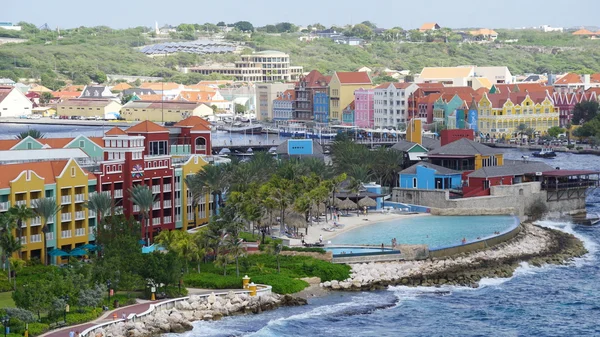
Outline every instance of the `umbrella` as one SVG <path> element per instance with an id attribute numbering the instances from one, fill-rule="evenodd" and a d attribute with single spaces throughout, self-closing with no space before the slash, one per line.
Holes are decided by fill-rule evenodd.
<path id="1" fill-rule="evenodd" d="M 89 251 L 93 251 L 97 249 L 97 246 L 93 244 L 89 244 L 89 243 L 85 245 L 84 245 L 78 248 L 89 250 Z"/>
<path id="2" fill-rule="evenodd" d="M 355 209 L 357 208 L 357 204 L 353 202 L 348 198 L 346 198 L 339 204 L 339 208 L 344 210 Z"/>
<path id="3" fill-rule="evenodd" d="M 308 226 L 305 218 L 303 215 L 296 212 L 292 212 L 287 214 L 286 215 L 285 221 L 288 226 L 299 228 L 307 228 Z"/>
<path id="4" fill-rule="evenodd" d="M 321 202 L 316 204 L 311 205 L 311 213 L 316 214 L 322 212 L 326 210 L 326 205 L 323 203 Z"/>
<path id="5" fill-rule="evenodd" d="M 56 249 L 54 249 L 48 253 L 49 256 L 54 257 L 58 257 L 69 256 L 69 253 L 66 252 L 62 250 L 58 249 L 54 248 Z"/>
<path id="6" fill-rule="evenodd" d="M 364 197 L 358 201 L 358 206 L 362 208 L 363 207 L 375 207 L 377 206 L 377 202 L 374 200 L 368 197 Z"/>
<path id="7" fill-rule="evenodd" d="M 333 206 L 337 207 L 341 207 L 342 201 L 341 199 L 337 198 L 335 198 L 332 203 L 333 205 Z"/>
<path id="8" fill-rule="evenodd" d="M 82 256 L 90 254 L 85 250 L 80 248 L 75 248 L 77 249 L 74 249 L 67 255 L 72 256 Z"/>

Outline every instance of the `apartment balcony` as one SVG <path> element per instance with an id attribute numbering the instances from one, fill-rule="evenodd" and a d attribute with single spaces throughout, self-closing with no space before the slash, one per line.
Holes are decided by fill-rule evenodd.
<path id="1" fill-rule="evenodd" d="M 26 200 L 17 200 L 16 203 L 17 206 L 22 206 L 26 205 L 27 201 L 26 203 Z"/>
<path id="2" fill-rule="evenodd" d="M 175 221 L 179 222 L 183 220 L 182 219 L 181 214 L 177 214 L 175 217 Z"/>
<path id="3" fill-rule="evenodd" d="M 35 198 L 37 199 L 30 199 L 30 207 L 34 207 L 39 201 L 39 198 Z"/>
<path id="4" fill-rule="evenodd" d="M 8 202 L 0 202 L 0 212 L 3 211 L 7 211 L 10 207 L 10 202 L 6 201 Z"/>
<path id="5" fill-rule="evenodd" d="M 181 189 L 181 184 L 179 183 L 180 184 L 175 184 L 175 191 L 180 191 Z"/>
<path id="6" fill-rule="evenodd" d="M 27 243 L 27 238 L 26 236 L 22 236 L 20 239 L 22 245 L 28 244 Z"/>
<path id="7" fill-rule="evenodd" d="M 123 196 L 123 190 L 121 189 L 115 189 L 113 193 L 114 198 L 122 198 Z"/>
<path id="8" fill-rule="evenodd" d="M 61 232 L 61 238 L 71 238 L 72 236 L 72 231 L 70 230 L 64 230 L 62 231 Z"/>
<path id="9" fill-rule="evenodd" d="M 163 223 L 170 223 L 174 222 L 172 220 L 172 216 L 165 216 L 164 218 L 164 222 Z"/>
<path id="10" fill-rule="evenodd" d="M 79 211 L 75 212 L 75 220 L 81 220 L 85 219 L 85 211 Z"/>
<path id="11" fill-rule="evenodd" d="M 193 221 L 194 217 L 194 214 L 192 213 L 187 213 L 187 217 L 188 221 Z"/>
<path id="12" fill-rule="evenodd" d="M 163 192 L 171 192 L 172 185 L 170 184 L 164 184 L 163 187 Z"/>
<path id="13" fill-rule="evenodd" d="M 54 233 L 52 232 L 48 232 L 50 233 L 46 233 L 46 240 L 54 240 Z"/>
<path id="14" fill-rule="evenodd" d="M 138 212 L 140 211 L 140 207 L 137 205 L 133 205 L 133 212 Z"/>
<path id="15" fill-rule="evenodd" d="M 96 216 L 96 212 L 93 210 L 88 210 L 88 217 L 91 218 L 95 218 Z"/>
<path id="16" fill-rule="evenodd" d="M 163 208 L 171 208 L 171 204 L 172 200 L 164 200 L 163 203 Z"/>
<path id="17" fill-rule="evenodd" d="M 41 217 L 33 217 L 35 218 L 31 218 L 30 222 L 30 226 L 40 226 L 42 224 Z M 26 223 L 23 223 L 22 227 L 26 227 Z"/>
<path id="18" fill-rule="evenodd" d="M 80 203 L 85 202 L 85 195 L 83 194 L 76 194 L 75 197 L 75 201 L 76 203 Z"/>
<path id="19" fill-rule="evenodd" d="M 29 240 L 31 244 L 32 243 L 37 243 L 42 242 L 42 235 L 40 234 L 34 234 L 36 235 L 31 235 Z"/>
<path id="20" fill-rule="evenodd" d="M 72 214 L 70 213 L 64 213 L 62 214 L 61 215 L 61 222 L 67 222 L 72 220 Z"/>
<path id="21" fill-rule="evenodd" d="M 179 199 L 175 199 L 175 206 L 177 207 L 181 206 L 181 199 L 177 198 Z"/>
<path id="22" fill-rule="evenodd" d="M 152 186 L 152 193 L 160 193 L 161 191 L 160 185 L 154 185 L 156 186 Z"/>
<path id="23" fill-rule="evenodd" d="M 152 221 L 152 225 L 160 225 L 161 223 L 161 218 L 153 218 Z"/>
<path id="24" fill-rule="evenodd" d="M 152 209 L 155 210 L 161 209 L 160 201 L 157 201 L 153 203 Z"/>
<path id="25" fill-rule="evenodd" d="M 116 206 L 114 210 L 115 214 L 119 215 L 124 213 L 124 208 L 121 206 Z"/>
<path id="26" fill-rule="evenodd" d="M 86 229 L 84 228 L 76 228 L 75 231 L 75 235 L 76 237 L 85 236 L 86 234 Z"/>
<path id="27" fill-rule="evenodd" d="M 61 204 L 70 204 L 72 201 L 72 199 L 70 195 L 65 195 L 67 196 L 62 196 L 61 199 Z"/>

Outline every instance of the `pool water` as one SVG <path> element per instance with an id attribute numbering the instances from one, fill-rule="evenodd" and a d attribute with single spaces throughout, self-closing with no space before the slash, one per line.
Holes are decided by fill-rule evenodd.
<path id="1" fill-rule="evenodd" d="M 381 253 L 383 249 L 379 248 L 372 248 L 352 247 L 329 247 L 324 249 L 327 251 L 330 251 L 335 255 L 361 254 L 368 253 Z M 387 252 L 391 252 L 391 249 L 387 248 L 384 248 L 383 251 Z"/>
<path id="2" fill-rule="evenodd" d="M 387 246 L 391 245 L 391 240 L 396 237 L 398 244 L 423 244 L 428 245 L 430 249 L 459 245 L 464 237 L 469 242 L 494 236 L 494 232 L 502 233 L 510 230 L 518 224 L 518 219 L 512 216 L 425 216 L 421 217 L 399 218 L 389 221 L 381 222 L 347 231 L 331 239 L 331 244 L 357 244 L 379 245 L 383 243 Z"/>

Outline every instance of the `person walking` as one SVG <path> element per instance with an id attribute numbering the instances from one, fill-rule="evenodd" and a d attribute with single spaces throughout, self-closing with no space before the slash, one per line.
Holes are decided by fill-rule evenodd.
<path id="1" fill-rule="evenodd" d="M 322 243 L 323 241 L 323 237 L 322 234 L 320 234 L 319 239 L 319 243 L 323 244 Z"/>
<path id="2" fill-rule="evenodd" d="M 69 337 L 75 337 L 75 333 L 72 329 L 69 333 Z"/>

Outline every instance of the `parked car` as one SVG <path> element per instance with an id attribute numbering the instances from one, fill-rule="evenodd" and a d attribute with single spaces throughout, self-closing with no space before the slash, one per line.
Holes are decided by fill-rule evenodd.
<path id="1" fill-rule="evenodd" d="M 19 118 L 22 119 L 28 119 L 28 116 L 26 115 L 20 115 Z"/>
<path id="2" fill-rule="evenodd" d="M 42 116 L 38 114 L 33 114 L 29 116 L 31 117 L 29 118 L 34 119 L 40 119 Z"/>

